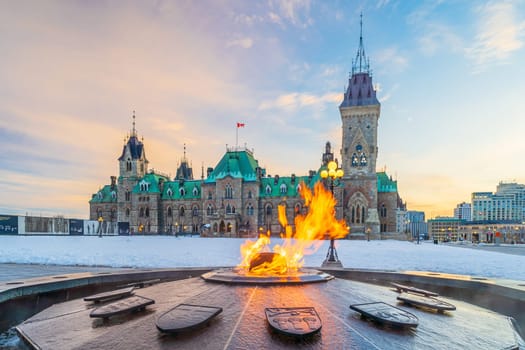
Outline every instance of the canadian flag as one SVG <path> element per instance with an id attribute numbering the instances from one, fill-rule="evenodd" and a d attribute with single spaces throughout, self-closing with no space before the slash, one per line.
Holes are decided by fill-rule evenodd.
<path id="1" fill-rule="evenodd" d="M 245 123 L 243 123 L 237 122 L 237 128 L 244 127 L 245 125 Z"/>

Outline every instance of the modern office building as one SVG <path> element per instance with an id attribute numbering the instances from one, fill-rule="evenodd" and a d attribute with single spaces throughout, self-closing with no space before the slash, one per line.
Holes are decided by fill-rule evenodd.
<path id="1" fill-rule="evenodd" d="M 472 207 L 470 203 L 463 202 L 459 204 L 454 209 L 454 217 L 461 220 L 470 221 L 472 220 Z"/>
<path id="2" fill-rule="evenodd" d="M 472 207 L 472 221 L 506 221 L 510 220 L 525 221 L 525 185 L 514 183 L 506 183 L 500 182 L 495 193 L 489 192 L 474 192 L 471 197 Z"/>

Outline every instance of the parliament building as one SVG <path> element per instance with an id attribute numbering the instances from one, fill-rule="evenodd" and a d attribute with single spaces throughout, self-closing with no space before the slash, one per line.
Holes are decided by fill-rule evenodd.
<path id="1" fill-rule="evenodd" d="M 185 153 L 176 171 L 176 176 L 172 178 L 149 168 L 143 141 L 139 141 L 133 116 L 133 128 L 118 159 L 119 175 L 110 177 L 110 183 L 101 187 L 90 199 L 90 219 L 114 223 L 120 234 L 199 234 L 203 236 L 256 237 L 259 232 L 269 232 L 277 236 L 284 231 L 278 220 L 278 205 L 285 205 L 288 223 L 293 223 L 295 216 L 305 211 L 304 203 L 299 193 L 299 187 L 303 184 L 312 188 L 316 182 L 321 181 L 320 173 L 334 157 L 330 142 L 320 146 L 320 162 L 315 171 L 304 171 L 304 175 L 270 176 L 260 166 L 252 151 L 245 148 L 228 148 L 215 167 L 202 171 L 201 179 L 195 179 Z M 376 162 L 378 151 L 377 131 L 381 105 L 376 96 L 368 59 L 366 58 L 361 34 L 356 58 L 352 64 L 352 71 L 339 110 L 342 123 L 342 144 L 339 165 L 345 173 L 334 185 L 334 195 L 337 201 L 336 216 L 345 220 L 349 228 L 348 238 L 363 238 L 366 234 L 375 237 L 384 233 L 392 233 L 396 231 L 397 212 L 407 210 L 398 193 L 397 182 L 383 172 L 376 172 Z"/>

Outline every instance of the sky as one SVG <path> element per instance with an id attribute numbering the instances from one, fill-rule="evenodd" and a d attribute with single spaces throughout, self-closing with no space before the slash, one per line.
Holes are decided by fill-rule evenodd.
<path id="1" fill-rule="evenodd" d="M 525 145 L 523 141 L 525 96 L 525 1 L 393 1 L 305 1 L 293 0 L 229 1 L 0 1 L 0 214 L 60 215 L 87 219 L 91 195 L 118 173 L 118 161 L 135 112 L 137 133 L 143 138 L 150 167 L 174 177 L 186 144 L 186 154 L 198 179 L 202 168 L 214 167 L 229 147 L 236 145 L 249 147 L 269 175 L 304 175 L 319 168 L 325 141 L 330 141 L 338 159 L 341 146 L 341 121 L 338 108 L 359 43 L 360 14 L 363 13 L 363 39 L 381 106 L 378 134 L 378 171 L 385 169 L 398 183 L 398 189 L 409 210 L 424 210 L 428 218 L 449 214 L 459 202 L 469 202 L 473 191 L 495 191 L 499 181 L 525 183 Z M 237 130 L 237 121 L 246 124 Z"/>

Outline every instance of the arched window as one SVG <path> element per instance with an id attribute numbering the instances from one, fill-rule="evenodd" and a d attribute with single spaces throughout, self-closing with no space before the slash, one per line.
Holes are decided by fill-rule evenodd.
<path id="1" fill-rule="evenodd" d="M 360 223 L 361 211 L 361 209 L 359 205 L 357 205 L 356 210 L 356 223 Z"/>
<path id="2" fill-rule="evenodd" d="M 181 197 L 184 197 L 185 195 L 185 190 L 182 186 L 179 190 L 179 193 Z"/>
<path id="3" fill-rule="evenodd" d="M 268 216 L 268 217 L 272 215 L 272 207 L 269 203 L 266 207 L 265 213 L 266 211 L 266 216 Z"/>
<path id="4" fill-rule="evenodd" d="M 249 203 L 246 210 L 248 216 L 253 216 L 254 213 L 254 209 L 251 203 Z"/>
<path id="5" fill-rule="evenodd" d="M 117 195 L 115 191 L 111 191 L 111 196 L 113 200 L 115 200 L 117 196 Z"/>
<path id="6" fill-rule="evenodd" d="M 198 212 L 199 210 L 197 206 L 193 206 L 192 211 L 192 215 L 195 216 L 193 217 L 198 216 Z"/>
<path id="7" fill-rule="evenodd" d="M 383 203 L 380 208 L 380 213 L 381 217 L 386 217 L 387 215 L 387 209 L 384 203 Z"/>
<path id="8" fill-rule="evenodd" d="M 173 193 L 172 189 L 170 188 L 172 187 L 168 188 L 167 192 L 166 192 L 168 197 L 172 197 Z"/>
<path id="9" fill-rule="evenodd" d="M 139 210 L 139 217 L 144 217 L 144 209 L 142 206 Z"/>
<path id="10" fill-rule="evenodd" d="M 231 184 L 227 184 L 225 188 L 225 198 L 228 199 L 232 199 L 233 197 L 233 190 Z"/>
<path id="11" fill-rule="evenodd" d="M 169 207 L 167 209 L 167 215 L 168 217 L 172 217 L 172 209 L 173 208 Z"/>
<path id="12" fill-rule="evenodd" d="M 367 159 L 365 154 L 363 153 L 361 153 L 360 158 L 360 166 L 366 166 L 367 164 Z"/>
<path id="13" fill-rule="evenodd" d="M 286 194 L 287 192 L 287 188 L 286 184 L 281 184 L 280 189 L 280 193 L 282 194 Z"/>
<path id="14" fill-rule="evenodd" d="M 128 157 L 126 164 L 126 171 L 131 171 L 132 169 L 132 164 L 129 158 Z"/>
<path id="15" fill-rule="evenodd" d="M 148 217 L 149 217 L 150 212 L 148 207 L 146 207 L 145 212 L 145 216 Z"/>
<path id="16" fill-rule="evenodd" d="M 184 206 L 181 206 L 179 209 L 179 217 L 184 217 L 185 213 L 185 209 Z"/>
<path id="17" fill-rule="evenodd" d="M 355 207 L 352 207 L 351 210 L 351 223 L 355 223 Z"/>
<path id="18" fill-rule="evenodd" d="M 213 208 L 211 204 L 208 204 L 207 209 L 207 215 L 212 215 L 213 213 Z"/>
<path id="19" fill-rule="evenodd" d="M 199 192 L 197 188 L 198 187 L 194 187 L 192 191 L 193 196 L 197 196 L 199 193 Z"/>
<path id="20" fill-rule="evenodd" d="M 359 161 L 356 153 L 353 153 L 352 155 L 351 166 L 353 167 L 357 167 L 359 165 Z"/>
<path id="21" fill-rule="evenodd" d="M 265 193 L 268 195 L 270 195 L 272 191 L 271 186 L 269 185 L 267 185 L 265 189 Z"/>
<path id="22" fill-rule="evenodd" d="M 230 204 L 227 204 L 226 209 L 226 214 L 231 214 L 231 208 Z"/>

